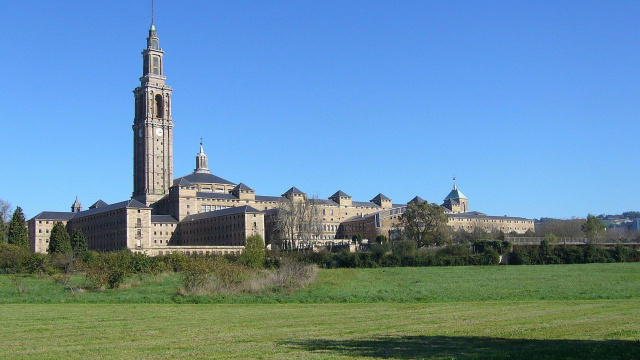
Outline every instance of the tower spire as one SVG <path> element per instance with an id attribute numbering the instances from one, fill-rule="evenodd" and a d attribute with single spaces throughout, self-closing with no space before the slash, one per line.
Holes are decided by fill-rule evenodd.
<path id="1" fill-rule="evenodd" d="M 456 182 L 456 178 L 454 174 L 453 181 L 453 190 L 457 190 Z"/>
<path id="2" fill-rule="evenodd" d="M 154 21 L 154 0 L 151 0 L 151 28 L 155 30 Z"/>
<path id="3" fill-rule="evenodd" d="M 200 152 L 197 154 L 196 159 L 196 168 L 194 171 L 197 173 L 211 173 L 208 167 L 208 158 L 206 154 L 204 153 L 203 146 L 202 138 L 201 137 L 200 146 Z"/>

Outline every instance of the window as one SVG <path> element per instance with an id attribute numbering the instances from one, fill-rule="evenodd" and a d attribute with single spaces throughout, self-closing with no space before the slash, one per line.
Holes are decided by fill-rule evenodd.
<path id="1" fill-rule="evenodd" d="M 155 75 L 160 75 L 160 58 L 156 56 L 153 56 L 152 73 Z"/>
<path id="2" fill-rule="evenodd" d="M 161 94 L 157 94 L 155 97 L 156 113 L 156 117 L 158 118 L 162 118 L 163 116 L 164 111 L 163 110 L 163 99 Z M 160 132 L 157 133 L 161 134 Z"/>

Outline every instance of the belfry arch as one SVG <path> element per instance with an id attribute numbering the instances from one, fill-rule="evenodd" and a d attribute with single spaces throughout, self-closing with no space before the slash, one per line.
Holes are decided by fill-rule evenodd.
<path id="1" fill-rule="evenodd" d="M 155 97 L 156 117 L 159 118 L 163 118 L 164 108 L 164 103 L 163 98 L 161 94 L 156 94 Z"/>

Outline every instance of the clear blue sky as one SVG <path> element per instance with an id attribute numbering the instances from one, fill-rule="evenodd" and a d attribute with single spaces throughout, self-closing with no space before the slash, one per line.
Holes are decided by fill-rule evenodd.
<path id="1" fill-rule="evenodd" d="M 470 209 L 494 215 L 567 217 L 640 210 L 638 153 L 640 125 L 640 1 L 178 1 L 156 0 L 155 22 L 165 57 L 166 82 L 173 87 L 174 176 L 192 173 L 201 136 L 214 174 L 234 182 L 244 182 L 262 195 L 280 195 L 292 186 L 324 199 L 340 189 L 363 202 L 381 192 L 400 204 L 417 195 L 439 204 L 451 189 L 454 174 L 460 190 L 470 199 Z M 141 54 L 150 24 L 150 1 L 1 1 L 0 6 L 0 100 L 2 121 L 0 198 L 22 207 L 29 218 L 44 210 L 67 211 L 77 195 L 85 208 L 98 199 L 111 203 L 130 198 L 132 189 L 133 91 L 142 72 Z"/>

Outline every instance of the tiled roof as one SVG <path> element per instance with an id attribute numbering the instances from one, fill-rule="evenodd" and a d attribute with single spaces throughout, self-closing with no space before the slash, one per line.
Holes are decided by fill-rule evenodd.
<path id="1" fill-rule="evenodd" d="M 178 178 L 174 180 L 174 184 L 178 184 L 179 180 L 184 179 L 194 184 L 199 183 L 212 184 L 214 183 L 219 184 L 236 185 L 236 184 L 224 179 L 209 173 L 198 173 L 194 172 L 194 173 Z"/>
<path id="2" fill-rule="evenodd" d="M 253 191 L 253 189 L 252 189 L 245 184 L 241 182 L 241 183 L 236 186 L 233 190 L 246 190 Z"/>
<path id="3" fill-rule="evenodd" d="M 53 212 L 47 211 L 41 212 L 32 219 L 66 220 L 70 220 L 74 218 L 79 218 L 92 215 L 110 211 L 123 208 L 148 208 L 144 205 L 136 200 L 132 199 L 113 204 L 90 209 L 76 213 L 68 212 Z"/>
<path id="4" fill-rule="evenodd" d="M 90 206 L 89 209 L 97 208 L 109 205 L 107 203 L 100 199 Z"/>
<path id="5" fill-rule="evenodd" d="M 73 218 L 76 214 L 77 213 L 67 212 L 61 212 L 43 211 L 37 215 L 32 218 L 31 220 L 37 219 L 50 220 L 69 220 Z"/>
<path id="6" fill-rule="evenodd" d="M 331 196 L 330 198 L 339 197 L 352 197 L 347 194 L 340 190 L 338 191 Z"/>
<path id="7" fill-rule="evenodd" d="M 505 220 L 503 219 L 510 220 L 531 220 L 524 218 L 520 217 L 500 216 L 495 216 L 487 215 L 483 213 L 475 211 L 471 212 L 469 212 L 452 214 L 448 214 L 446 215 L 452 218 L 477 218 L 496 219 Z"/>
<path id="8" fill-rule="evenodd" d="M 110 211 L 123 208 L 148 208 L 147 206 L 134 199 L 128 200 L 101 207 L 91 209 L 83 211 L 76 213 L 76 218 L 78 218 L 92 215 Z"/>
<path id="9" fill-rule="evenodd" d="M 258 201 L 275 201 L 275 202 L 283 200 L 281 196 L 268 196 L 256 195 L 255 198 Z"/>
<path id="10" fill-rule="evenodd" d="M 424 202 L 425 200 L 418 196 L 415 197 L 408 202 L 408 203 L 419 202 Z"/>
<path id="11" fill-rule="evenodd" d="M 380 206 L 372 202 L 366 202 L 356 201 L 352 201 L 352 206 L 356 206 L 371 207 L 380 207 Z"/>
<path id="12" fill-rule="evenodd" d="M 332 200 L 328 199 L 329 200 L 321 199 L 310 199 L 309 202 L 312 203 L 316 204 L 329 205 L 338 206 L 338 204 Z"/>
<path id="13" fill-rule="evenodd" d="M 239 198 L 231 194 L 225 193 L 205 192 L 197 192 L 196 195 L 197 197 L 201 197 L 219 199 L 233 199 L 237 200 Z"/>
<path id="14" fill-rule="evenodd" d="M 380 193 L 370 201 L 379 200 L 392 200 L 390 199 L 381 193 Z"/>
<path id="15" fill-rule="evenodd" d="M 291 188 L 286 192 L 282 195 L 293 194 L 305 194 L 305 193 L 298 189 L 295 186 Z"/>
<path id="16" fill-rule="evenodd" d="M 245 206 L 233 207 L 228 208 L 220 210 L 213 211 L 190 215 L 186 217 L 184 221 L 190 221 L 202 219 L 235 214 L 244 213 L 259 213 L 262 212 L 250 206 L 246 205 Z"/>
<path id="17" fill-rule="evenodd" d="M 169 215 L 151 215 L 151 222 L 160 223 L 160 222 L 165 223 L 178 223 L 178 221 L 176 219 Z"/>
<path id="18" fill-rule="evenodd" d="M 175 180 L 174 181 L 174 186 L 192 186 L 195 185 L 184 178 L 180 178 Z"/>

